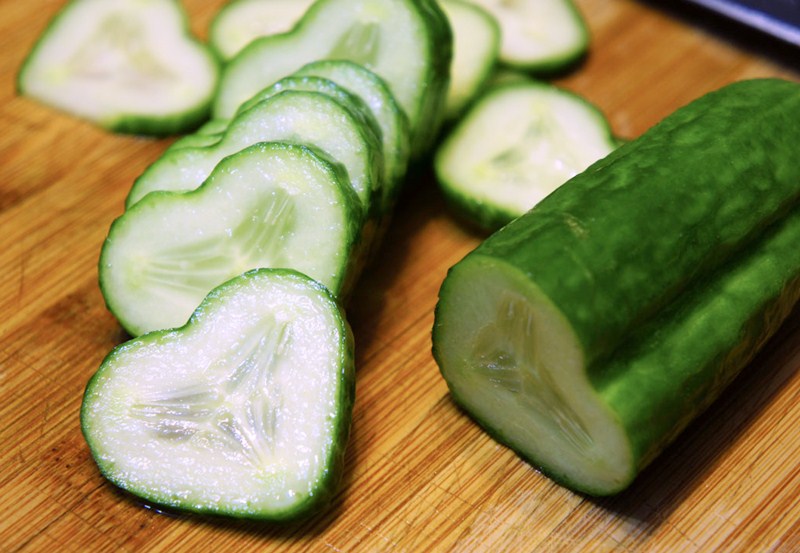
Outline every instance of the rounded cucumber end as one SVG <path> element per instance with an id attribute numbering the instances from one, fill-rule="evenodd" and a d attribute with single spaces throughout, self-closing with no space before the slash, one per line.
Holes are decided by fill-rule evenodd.
<path id="1" fill-rule="evenodd" d="M 442 286 L 433 333 L 434 356 L 456 402 L 491 434 L 555 480 L 574 490 L 592 495 L 608 495 L 625 488 L 637 473 L 627 436 L 613 413 L 609 411 L 592 387 L 586 373 L 582 346 L 560 310 L 531 282 L 515 268 L 495 259 L 472 254 L 453 268 Z"/>

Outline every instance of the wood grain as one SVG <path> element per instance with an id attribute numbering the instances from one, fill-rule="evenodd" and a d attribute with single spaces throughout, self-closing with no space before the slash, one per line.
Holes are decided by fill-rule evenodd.
<path id="1" fill-rule="evenodd" d="M 453 405 L 430 353 L 430 330 L 439 286 L 448 268 L 483 239 L 451 217 L 426 171 L 411 177 L 377 261 L 367 270 L 347 311 L 357 339 L 357 398 L 344 484 L 331 509 L 315 518 L 285 526 L 168 515 L 148 509 L 102 480 L 80 433 L 78 415 L 83 388 L 108 351 L 126 338 L 106 309 L 97 286 L 96 264 L 102 241 L 134 178 L 163 151 L 170 141 L 115 136 L 14 94 L 14 77 L 28 49 L 63 1 L 0 2 L 0 100 L 0 271 L 0 441 L 0 551 L 199 551 L 203 550 L 320 551 L 799 551 L 800 539 L 800 313 L 796 313 L 721 399 L 623 494 L 604 500 L 587 499 L 557 486 L 490 439 Z M 617 135 L 633 138 L 677 107 L 710 90 L 738 79 L 768 75 L 800 80 L 798 51 L 730 24 L 716 22 L 699 10 L 626 0 L 578 0 L 592 31 L 592 50 L 583 64 L 554 82 L 586 96 L 607 114 Z M 186 0 L 193 28 L 201 37 L 223 0 Z"/>

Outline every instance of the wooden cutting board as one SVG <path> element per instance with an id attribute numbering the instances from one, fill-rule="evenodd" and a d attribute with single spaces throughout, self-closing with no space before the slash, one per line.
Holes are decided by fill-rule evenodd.
<path id="1" fill-rule="evenodd" d="M 357 399 L 343 487 L 330 510 L 310 520 L 284 526 L 165 515 L 146 508 L 113 488 L 99 475 L 80 433 L 78 414 L 83 388 L 108 351 L 126 338 L 113 317 L 106 311 L 97 284 L 96 264 L 102 241 L 134 178 L 163 151 L 170 141 L 115 136 L 14 94 L 14 77 L 27 50 L 64 0 L 0 2 L 1 100 L 0 113 L 0 343 L 0 551 L 204 551 L 208 550 L 363 551 L 661 551 L 754 550 L 800 551 L 800 313 L 796 313 L 722 398 L 623 494 L 604 500 L 587 499 L 557 486 L 487 436 L 452 404 L 430 352 L 430 332 L 438 289 L 447 269 L 483 238 L 459 224 L 446 209 L 431 178 L 424 175 L 409 183 L 377 262 L 363 276 L 348 313 L 357 341 Z M 617 135 L 633 138 L 677 107 L 710 90 L 739 79 L 770 75 L 800 80 L 800 52 L 691 11 L 626 0 L 578 0 L 592 32 L 592 52 L 584 64 L 555 82 L 587 97 L 607 114 Z M 193 28 L 202 37 L 222 0 L 186 0 Z"/>

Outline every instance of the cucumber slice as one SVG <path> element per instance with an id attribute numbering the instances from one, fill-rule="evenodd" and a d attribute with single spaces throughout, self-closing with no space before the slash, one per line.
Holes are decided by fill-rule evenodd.
<path id="1" fill-rule="evenodd" d="M 434 355 L 456 401 L 498 439 L 558 481 L 574 490 L 600 496 L 620 492 L 715 398 L 775 332 L 800 298 L 800 167 L 795 161 L 800 134 L 800 84 L 777 80 L 754 80 L 733 84 L 681 108 L 639 138 L 624 145 L 557 190 L 524 215 L 494 234 L 450 270 L 440 291 L 433 332 Z"/>
<path id="2" fill-rule="evenodd" d="M 442 190 L 449 204 L 464 218 L 485 229 L 497 229 L 524 213 L 566 181 L 615 149 L 617 144 L 607 120 L 599 110 L 578 95 L 545 83 L 526 80 L 496 87 L 480 98 L 442 143 L 435 155 L 435 171 Z"/>
<path id="3" fill-rule="evenodd" d="M 532 72 L 549 73 L 564 70 L 579 60 L 586 54 L 589 44 L 589 32 L 582 16 L 571 0 L 517 0 L 512 2 L 505 0 L 469 0 L 485 9 L 495 17 L 500 24 L 501 34 L 500 61 L 505 64 Z"/>
<path id="4" fill-rule="evenodd" d="M 500 39 L 500 28 L 496 19 L 483 8 L 466 0 L 438 0 L 451 25 L 453 37 L 453 53 L 450 83 L 445 108 L 447 120 L 455 120 L 477 94 L 491 75 L 499 55 Z"/>
<path id="5" fill-rule="evenodd" d="M 183 328 L 151 333 L 118 346 L 108 355 L 87 386 L 81 410 L 81 428 L 99 469 L 109 481 L 154 505 L 186 511 L 243 518 L 282 520 L 308 515 L 324 507 L 336 492 L 342 471 L 354 396 L 353 339 L 343 313 L 324 286 L 295 271 L 260 269 L 239 276 L 212 291 Z"/>
<path id="6" fill-rule="evenodd" d="M 196 126 L 207 117 L 219 74 L 218 63 L 208 48 L 190 35 L 186 15 L 179 3 L 171 0 L 71 0 L 51 22 L 26 59 L 18 76 L 17 86 L 20 93 L 48 105 L 116 132 L 162 135 L 184 132 Z"/>
<path id="7" fill-rule="evenodd" d="M 364 215 L 373 210 L 375 194 L 379 192 L 382 164 L 379 139 L 365 126 L 362 119 L 329 95 L 316 92 L 287 90 L 271 97 L 239 115 L 232 121 L 222 138 L 211 146 L 200 148 L 182 148 L 167 152 L 149 167 L 134 183 L 125 202 L 128 209 L 149 193 L 158 190 L 182 191 L 195 189 L 205 180 L 220 160 L 257 142 L 280 141 L 312 146 L 346 167 L 350 183 L 361 201 Z"/>
<path id="8" fill-rule="evenodd" d="M 102 249 L 99 268 L 100 286 L 109 309 L 131 335 L 183 325 L 205 295 L 217 285 L 249 269 L 260 267 L 285 267 L 298 270 L 319 281 L 335 294 L 340 294 L 348 286 L 354 249 L 359 239 L 362 219 L 360 203 L 341 168 L 303 146 L 274 143 L 258 143 L 222 160 L 202 186 L 188 193 L 162 192 L 149 194 L 114 222 Z"/>
<path id="9" fill-rule="evenodd" d="M 229 60 L 248 44 L 259 37 L 282 33 L 292 29 L 314 0 L 232 0 L 219 11 L 212 22 L 209 31 L 209 43 L 223 60 Z"/>
<path id="10" fill-rule="evenodd" d="M 191 134 L 184 135 L 177 139 L 168 147 L 166 151 L 170 151 L 183 148 L 204 147 L 211 146 L 219 142 L 228 126 L 229 122 L 217 119 L 208 121 Z"/>
<path id="11" fill-rule="evenodd" d="M 412 135 L 412 152 L 419 154 L 425 152 L 436 137 L 442 118 L 442 107 L 447 88 L 452 41 L 448 22 L 434 0 L 318 0 L 290 33 L 259 38 L 252 42 L 228 63 L 223 72 L 213 111 L 216 118 L 231 118 L 240 106 L 259 91 L 313 61 L 324 59 L 344 59 L 359 63 L 381 76 L 387 83 L 396 99 L 409 116 Z"/>
<path id="12" fill-rule="evenodd" d="M 352 62 L 341 60 L 322 60 L 305 65 L 294 74 L 300 76 L 315 76 L 329 79 L 361 98 L 368 107 L 380 128 L 383 146 L 384 170 L 384 192 L 382 200 L 384 214 L 389 211 L 394 203 L 408 166 L 410 147 L 410 134 L 408 118 L 395 100 L 383 79 L 363 66 Z"/>

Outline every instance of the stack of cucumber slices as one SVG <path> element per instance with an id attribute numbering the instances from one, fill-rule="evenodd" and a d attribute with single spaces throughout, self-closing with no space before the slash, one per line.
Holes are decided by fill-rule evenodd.
<path id="1" fill-rule="evenodd" d="M 212 29 L 213 50 L 189 37 L 179 3 L 169 0 L 72 0 L 42 37 L 19 74 L 21 92 L 112 130 L 158 135 L 197 129 L 177 140 L 133 182 L 122 215 L 112 224 L 100 254 L 99 281 L 107 306 L 133 338 L 109 353 L 87 387 L 81 413 L 83 432 L 101 472 L 112 482 L 156 506 L 201 513 L 279 521 L 307 515 L 330 502 L 339 482 L 350 423 L 354 389 L 353 340 L 343 309 L 356 278 L 380 241 L 410 163 L 429 150 L 442 126 L 452 53 L 451 28 L 435 0 L 318 0 L 307 10 L 267 1 L 277 13 L 299 15 L 299 21 L 278 23 L 292 32 L 264 36 L 234 47 L 237 24 L 223 21 L 255 4 L 238 3 L 222 10 Z M 227 58 L 220 70 L 216 57 Z"/>

